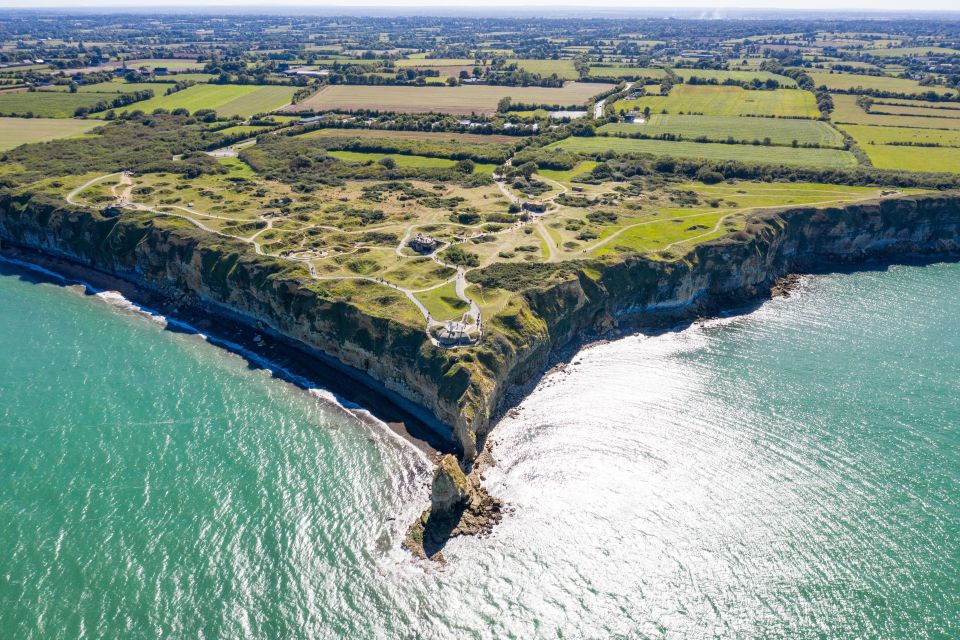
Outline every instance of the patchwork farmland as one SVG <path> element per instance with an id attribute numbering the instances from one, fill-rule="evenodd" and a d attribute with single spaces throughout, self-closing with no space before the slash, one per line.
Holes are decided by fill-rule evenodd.
<path id="1" fill-rule="evenodd" d="M 912 127 L 928 129 L 948 129 L 953 130 L 960 129 L 960 119 L 946 118 L 938 118 L 866 112 L 862 107 L 857 104 L 857 96 L 845 94 L 831 94 L 834 105 L 834 110 L 831 115 L 831 120 L 836 123 L 902 127 Z M 878 111 L 883 109 L 885 105 L 878 105 Z M 952 113 L 954 112 L 944 109 L 943 113 Z"/>
<path id="2" fill-rule="evenodd" d="M 816 86 L 825 86 L 830 90 L 853 90 L 859 88 L 910 94 L 917 94 L 932 91 L 939 94 L 951 93 L 948 89 L 942 87 L 928 86 L 921 86 L 916 80 L 898 78 L 887 76 L 877 76 L 846 73 L 823 73 L 811 72 L 810 75 Z"/>
<path id="3" fill-rule="evenodd" d="M 872 165 L 881 169 L 891 169 L 924 172 L 960 173 L 960 130 L 942 130 L 901 127 L 860 125 L 840 125 L 840 128 L 851 136 L 870 159 Z"/>

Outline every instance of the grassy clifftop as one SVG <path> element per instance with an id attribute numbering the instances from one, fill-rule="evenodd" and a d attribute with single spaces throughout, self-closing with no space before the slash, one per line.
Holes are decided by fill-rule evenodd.
<path id="1" fill-rule="evenodd" d="M 380 315 L 329 295 L 329 290 L 310 279 L 304 267 L 253 252 L 248 244 L 202 232 L 187 222 L 131 212 L 111 218 L 89 209 L 66 206 L 48 197 L 6 194 L 0 197 L 0 238 L 49 252 L 135 280 L 171 296 L 220 307 L 270 325 L 287 336 L 366 373 L 392 391 L 426 408 L 441 422 L 451 427 L 451 436 L 469 459 L 476 454 L 477 441 L 489 431 L 490 419 L 509 391 L 539 375 L 554 351 L 585 333 L 602 332 L 626 317 L 694 317 L 735 301 L 768 293 L 773 281 L 790 271 L 905 252 L 956 252 L 960 235 L 960 197 L 952 194 L 898 198 L 825 209 L 801 208 L 752 216 L 741 232 L 691 248 L 680 260 L 664 261 L 639 255 L 543 265 L 492 266 L 477 272 L 472 278 L 511 290 L 510 300 L 489 323 L 483 343 L 473 349 L 447 350 L 431 345 L 420 326 L 399 321 L 385 307 Z"/>

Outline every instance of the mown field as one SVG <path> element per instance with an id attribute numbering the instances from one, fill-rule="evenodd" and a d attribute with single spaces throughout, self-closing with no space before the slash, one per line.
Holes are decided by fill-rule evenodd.
<path id="1" fill-rule="evenodd" d="M 913 147 L 907 146 L 873 145 L 860 145 L 875 167 L 883 169 L 892 169 L 922 172 L 960 173 L 960 149 L 952 147 Z"/>
<path id="2" fill-rule="evenodd" d="M 433 112 L 466 115 L 473 113 L 482 114 L 495 113 L 498 101 L 504 97 L 511 97 L 515 103 L 554 105 L 580 105 L 612 86 L 604 83 L 567 83 L 563 88 L 487 86 L 429 87 L 387 86 L 357 86 L 335 85 L 327 86 L 306 99 L 285 109 L 292 112 L 336 110 L 349 111 L 362 109 L 408 113 Z"/>
<path id="3" fill-rule="evenodd" d="M 911 107 L 921 107 L 949 111 L 960 111 L 960 101 L 935 101 L 884 98 L 880 99 L 874 99 L 874 110 L 885 110 L 885 107 L 889 105 Z"/>
<path id="4" fill-rule="evenodd" d="M 589 75 L 595 77 L 602 77 L 649 78 L 660 79 L 666 76 L 666 72 L 662 68 L 641 67 L 626 65 L 599 65 L 595 64 L 590 66 Z"/>
<path id="5" fill-rule="evenodd" d="M 923 129 L 912 127 L 892 127 L 861 125 L 838 125 L 841 129 L 853 137 L 861 147 L 872 144 L 879 145 L 894 143 L 933 144 L 944 146 L 960 147 L 960 130 L 949 130 Z"/>
<path id="6" fill-rule="evenodd" d="M 774 144 L 791 144 L 795 140 L 800 144 L 816 144 L 826 147 L 842 147 L 844 142 L 842 135 L 827 123 L 815 120 L 678 115 L 674 114 L 654 114 L 646 124 L 619 123 L 604 125 L 598 131 L 613 133 L 656 135 L 668 134 L 680 136 L 687 140 L 703 137 L 709 140 L 722 141 L 732 138 L 737 141 L 762 141 L 768 136 Z"/>
<path id="7" fill-rule="evenodd" d="M 859 88 L 910 94 L 927 92 L 932 90 L 939 94 L 947 93 L 952 91 L 943 87 L 924 87 L 914 80 L 882 76 L 874 76 L 845 73 L 832 73 L 810 72 L 809 74 L 817 87 L 824 86 L 831 90 L 853 90 Z"/>
<path id="8" fill-rule="evenodd" d="M 755 145 L 704 143 L 601 137 L 571 137 L 552 144 L 547 148 L 560 148 L 573 152 L 588 154 L 602 153 L 609 150 L 618 153 L 647 153 L 660 156 L 703 158 L 715 160 L 736 160 L 749 163 L 782 164 L 827 167 L 851 167 L 857 164 L 856 159 L 850 152 L 833 149 L 811 149 Z"/>
<path id="9" fill-rule="evenodd" d="M 45 118 L 8 118 L 0 117 L 0 150 L 7 150 L 18 146 L 22 144 L 40 142 L 82 134 L 102 124 L 101 122 L 95 121 L 64 118 L 51 119 Z"/>
<path id="10" fill-rule="evenodd" d="M 246 134 L 254 136 L 263 131 L 269 129 L 269 127 L 249 125 L 238 125 L 220 129 L 217 132 L 225 135 Z"/>
<path id="11" fill-rule="evenodd" d="M 184 108 L 192 112 L 202 109 L 213 109 L 221 116 L 233 116 L 248 117 L 257 113 L 268 112 L 288 104 L 296 88 L 287 86 L 233 85 L 195 85 L 188 88 L 169 95 L 160 95 L 146 101 L 136 103 L 120 111 L 142 110 L 148 113 L 159 108 L 170 110 Z"/>
<path id="12" fill-rule="evenodd" d="M 831 120 L 836 123 L 902 127 L 912 127 L 930 129 L 960 129 L 960 120 L 947 118 L 932 118 L 919 116 L 889 115 L 866 113 L 856 102 L 857 96 L 846 94 L 831 94 L 834 104 L 834 110 L 831 115 Z"/>
<path id="13" fill-rule="evenodd" d="M 0 115 L 23 115 L 31 113 L 36 117 L 49 118 L 71 118 L 78 107 L 89 107 L 103 100 L 109 101 L 115 98 L 117 94 L 113 93 L 79 93 L 73 94 L 65 92 L 49 91 L 39 92 L 6 92 L 0 93 Z"/>
<path id="14" fill-rule="evenodd" d="M 883 114 L 909 116 L 914 116 L 931 118 L 960 119 L 960 110 L 952 109 L 940 109 L 918 106 L 893 105 L 887 104 L 874 105 L 871 109 L 871 113 L 878 112 Z"/>
<path id="15" fill-rule="evenodd" d="M 567 80 L 576 80 L 579 76 L 572 60 L 537 60 L 509 59 L 507 63 L 516 63 L 519 68 L 531 73 L 536 73 L 546 77 L 556 74 L 560 78 Z"/>
<path id="16" fill-rule="evenodd" d="M 677 85 L 665 96 L 645 96 L 635 100 L 619 100 L 613 106 L 616 111 L 642 110 L 648 105 L 653 113 L 691 113 L 718 116 L 780 116 L 810 118 L 819 118 L 820 114 L 813 94 L 799 89 L 779 89 L 771 91 L 749 91 L 736 86 Z"/>

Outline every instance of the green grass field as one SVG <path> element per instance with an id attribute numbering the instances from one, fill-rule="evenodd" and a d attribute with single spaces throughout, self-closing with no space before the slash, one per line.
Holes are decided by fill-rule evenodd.
<path id="1" fill-rule="evenodd" d="M 66 118 L 51 119 L 43 118 L 6 118 L 0 117 L 0 151 L 13 148 L 22 144 L 40 142 L 82 134 L 102 124 L 98 121 L 82 120 Z"/>
<path id="2" fill-rule="evenodd" d="M 902 127 L 912 127 L 930 129 L 948 129 L 955 130 L 960 129 L 960 120 L 948 118 L 935 118 L 900 115 L 888 115 L 867 113 L 856 104 L 857 95 L 833 94 L 834 110 L 831 115 L 831 120 L 836 123 Z M 953 113 L 946 110 L 941 110 L 947 113 Z"/>
<path id="3" fill-rule="evenodd" d="M 797 205 L 824 206 L 880 196 L 881 189 L 870 187 L 840 186 L 815 183 L 768 183 L 738 181 L 713 185 L 706 185 L 694 182 L 678 185 L 680 189 L 693 191 L 703 200 L 717 199 L 722 201 L 720 208 L 711 208 L 705 202 L 691 209 L 661 208 L 651 217 L 642 218 L 638 221 L 604 229 L 600 242 L 592 252 L 596 257 L 619 253 L 671 250 L 675 253 L 695 244 L 721 237 L 741 223 L 744 215 L 759 209 L 788 207 Z M 733 226 L 726 227 L 724 221 L 729 221 Z M 914 191 L 902 190 L 907 194 Z"/>
<path id="4" fill-rule="evenodd" d="M 960 54 L 960 50 L 936 46 L 921 46 L 919 47 L 904 47 L 884 49 L 877 49 L 865 50 L 862 53 L 874 56 L 883 57 L 922 56 L 931 54 L 938 55 L 955 55 Z"/>
<path id="5" fill-rule="evenodd" d="M 104 94 L 92 93 L 78 93 L 74 94 L 56 91 L 36 92 L 10 92 L 0 93 L 0 115 L 23 115 L 31 112 L 35 117 L 50 118 L 68 118 L 73 116 L 75 111 L 79 107 L 89 107 L 102 100 L 109 101 L 116 97 L 115 93 Z"/>
<path id="6" fill-rule="evenodd" d="M 914 80 L 882 76 L 872 76 L 847 73 L 830 73 L 810 72 L 809 74 L 817 87 L 824 85 L 831 90 L 853 90 L 859 87 L 866 89 L 872 89 L 902 93 L 920 93 L 932 90 L 940 94 L 947 93 L 951 90 L 941 87 L 924 87 Z"/>
<path id="7" fill-rule="evenodd" d="M 472 58 L 411 58 L 409 59 L 400 59 L 395 61 L 395 66 L 399 68 L 416 67 L 435 67 L 454 66 L 458 67 L 463 66 L 474 66 L 476 60 Z"/>
<path id="8" fill-rule="evenodd" d="M 950 101 L 933 101 L 884 98 L 880 99 L 874 99 L 874 110 L 884 111 L 887 106 L 919 107 L 924 108 L 936 109 L 949 112 L 960 111 L 960 102 Z"/>
<path id="9" fill-rule="evenodd" d="M 569 80 L 574 80 L 579 77 L 572 60 L 536 60 L 510 59 L 507 63 L 516 63 L 519 68 L 531 73 L 536 73 L 546 77 L 556 74 L 559 78 Z"/>
<path id="10" fill-rule="evenodd" d="M 818 118 L 820 114 L 812 93 L 796 89 L 780 89 L 772 91 L 748 91 L 736 86 L 676 85 L 667 96 L 645 96 L 638 99 L 617 101 L 613 106 L 616 111 L 643 110 L 647 105 L 655 113 L 693 113 L 717 116 L 783 116 L 809 118 Z"/>
<path id="11" fill-rule="evenodd" d="M 130 93 L 143 90 L 150 90 L 154 91 L 155 95 L 161 95 L 166 89 L 169 84 L 165 85 L 160 83 L 131 83 L 112 81 L 78 86 L 78 93 L 110 93 L 115 94 L 126 93 Z M 69 85 L 55 85 L 50 87 L 44 87 L 39 91 L 69 92 Z"/>
<path id="12" fill-rule="evenodd" d="M 960 173 L 960 149 L 952 147 L 912 147 L 906 146 L 872 145 L 860 145 L 875 167 L 883 169 L 893 169 L 922 172 L 933 172 Z"/>
<path id="13" fill-rule="evenodd" d="M 665 77 L 666 73 L 662 68 L 641 67 L 626 65 L 605 65 L 595 64 L 590 67 L 589 75 L 595 77 L 653 78 L 658 79 Z"/>
<path id="14" fill-rule="evenodd" d="M 558 105 L 578 105 L 587 102 L 590 98 L 611 88 L 608 84 L 573 82 L 559 88 L 492 86 L 424 87 L 348 85 L 329 85 L 306 99 L 288 108 L 289 111 L 310 111 L 371 109 L 404 113 L 432 112 L 467 115 L 472 113 L 493 114 L 500 99 L 509 96 L 516 103 Z"/>
<path id="15" fill-rule="evenodd" d="M 200 109 L 212 109 L 222 116 L 234 116 L 247 117 L 258 113 L 271 111 L 288 104 L 296 88 L 283 86 L 237 85 L 196 85 L 169 95 L 161 95 L 133 105 L 122 110 L 140 109 L 148 113 L 157 108 L 171 110 L 184 107 L 192 113 Z"/>
<path id="16" fill-rule="evenodd" d="M 827 167 L 851 167 L 857 164 L 854 156 L 846 151 L 831 149 L 811 149 L 784 147 L 685 142 L 599 137 L 571 137 L 552 144 L 546 148 L 561 148 L 573 152 L 588 154 L 602 153 L 609 150 L 618 153 L 647 153 L 662 156 L 702 158 L 717 160 L 737 160 L 750 163 L 781 164 Z"/>
<path id="17" fill-rule="evenodd" d="M 267 130 L 269 127 L 245 125 L 238 125 L 218 130 L 218 133 L 226 135 L 231 135 L 243 133 L 244 134 L 248 134 L 252 136 L 256 135 L 260 132 Z"/>
<path id="18" fill-rule="evenodd" d="M 416 296 L 430 312 L 433 319 L 443 321 L 451 319 L 459 320 L 465 312 L 469 310 L 469 305 L 456 296 L 455 284 L 451 282 L 440 287 L 416 294 Z"/>
<path id="19" fill-rule="evenodd" d="M 871 113 L 879 112 L 883 114 L 951 119 L 960 119 L 960 110 L 952 109 L 939 109 L 926 107 L 884 104 L 882 105 L 874 105 L 871 109 Z"/>
<path id="20" fill-rule="evenodd" d="M 960 130 L 946 130 L 924 129 L 909 127 L 893 127 L 858 125 L 840 125 L 841 129 L 853 137 L 862 148 L 866 145 L 882 145 L 896 142 L 903 143 L 936 144 L 944 146 L 960 147 Z"/>
<path id="21" fill-rule="evenodd" d="M 800 144 L 818 144 L 825 147 L 842 147 L 844 142 L 842 135 L 825 122 L 814 120 L 728 117 L 722 116 L 700 116 L 665 114 L 654 114 L 646 124 L 619 123 L 605 125 L 598 130 L 611 133 L 642 134 L 653 136 L 668 134 L 679 135 L 688 140 L 704 137 L 709 140 L 724 141 L 731 137 L 736 141 L 749 140 L 762 140 L 768 136 L 774 144 L 790 144 L 795 140 Z"/>
<path id="22" fill-rule="evenodd" d="M 578 175 L 590 172 L 598 163 L 594 161 L 580 161 L 573 169 L 567 170 L 550 170 L 544 169 L 538 170 L 537 174 L 546 178 L 551 179 L 569 186 L 572 182 L 572 178 Z"/>

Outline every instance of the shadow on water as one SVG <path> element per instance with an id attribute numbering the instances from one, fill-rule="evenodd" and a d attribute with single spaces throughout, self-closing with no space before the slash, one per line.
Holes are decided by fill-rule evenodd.
<path id="1" fill-rule="evenodd" d="M 362 373 L 348 373 L 288 342 L 264 328 L 258 330 L 236 321 L 204 311 L 181 309 L 156 295 L 95 271 L 70 264 L 57 264 L 51 269 L 31 263 L 31 257 L 40 261 L 36 255 L 26 255 L 19 264 L 10 260 L 21 260 L 19 256 L 10 256 L 0 260 L 0 276 L 10 276 L 31 284 L 49 284 L 82 291 L 85 296 L 96 296 L 106 290 L 119 290 L 124 297 L 146 314 L 163 319 L 163 329 L 167 332 L 184 335 L 203 336 L 207 342 L 243 358 L 249 370 L 267 372 L 274 378 L 294 385 L 304 390 L 319 389 L 329 392 L 342 410 L 365 422 L 371 422 L 365 412 L 426 452 L 454 452 L 454 443 L 442 430 L 447 428 L 406 409 L 377 388 L 375 381 L 364 382 L 357 379 Z M 75 269 L 81 272 L 83 279 L 66 276 L 54 271 L 59 266 L 71 272 Z"/>

